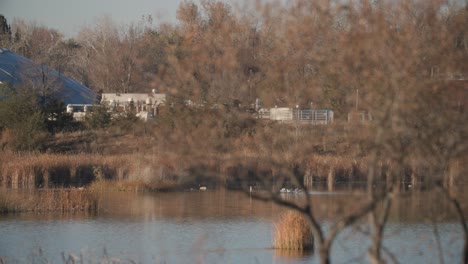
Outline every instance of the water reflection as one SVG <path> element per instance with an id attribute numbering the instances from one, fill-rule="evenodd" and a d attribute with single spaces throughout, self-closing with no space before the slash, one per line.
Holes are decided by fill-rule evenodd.
<path id="1" fill-rule="evenodd" d="M 115 257 L 146 263 L 185 263 L 192 262 L 215 263 L 313 263 L 318 260 L 311 254 L 300 254 L 296 252 L 278 251 L 272 249 L 273 224 L 285 209 L 273 204 L 256 201 L 241 193 L 220 191 L 204 192 L 162 193 L 102 193 L 103 210 L 96 215 L 84 214 L 28 214 L 0 216 L 0 256 L 21 261 L 26 260 L 41 247 L 48 261 L 61 262 L 61 253 L 84 253 L 85 257 L 98 259 L 105 254 Z M 394 201 L 390 219 L 385 232 L 384 246 L 396 256 L 401 263 L 429 263 L 440 258 L 434 233 L 435 226 L 440 234 L 440 244 L 444 250 L 443 257 L 447 263 L 459 262 L 462 242 L 461 229 L 456 220 L 456 216 L 450 206 L 440 196 L 421 193 Z M 341 233 L 332 249 L 332 261 L 340 263 L 352 260 L 359 263 L 366 262 L 366 252 L 369 245 L 367 224 L 362 221 L 358 227 L 350 228 Z M 314 209 L 325 227 L 337 220 L 341 215 L 350 213 L 361 206 L 366 197 L 359 193 L 351 193 L 335 195 L 317 193 L 312 196 L 315 205 Z M 300 202 L 305 196 L 290 195 L 285 198 Z"/>
<path id="2" fill-rule="evenodd" d="M 234 192 L 216 191 L 212 192 L 194 192 L 170 193 L 148 193 L 144 194 L 126 193 L 104 193 L 102 203 L 104 210 L 100 215 L 105 216 L 124 218 L 163 219 L 169 219 L 177 221 L 185 221 L 193 219 L 206 219 L 222 221 L 228 219 L 244 218 L 245 217 L 269 218 L 276 214 L 282 208 L 270 203 L 266 203 L 254 200 L 242 193 Z"/>

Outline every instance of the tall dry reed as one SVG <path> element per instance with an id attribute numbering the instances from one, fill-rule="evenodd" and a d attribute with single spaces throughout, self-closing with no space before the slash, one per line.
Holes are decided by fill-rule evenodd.
<path id="1" fill-rule="evenodd" d="M 25 192 L 7 191 L 0 193 L 0 214 L 30 212 L 81 212 L 85 211 L 90 212 L 98 212 L 100 205 L 98 194 L 86 190 L 70 189 L 52 189 L 50 190 L 43 190 L 32 192 Z"/>
<path id="2" fill-rule="evenodd" d="M 278 249 L 287 250 L 314 250 L 314 238 L 309 224 L 302 214 L 294 211 L 288 211 L 282 215 L 279 220 L 275 225 L 274 248 Z"/>

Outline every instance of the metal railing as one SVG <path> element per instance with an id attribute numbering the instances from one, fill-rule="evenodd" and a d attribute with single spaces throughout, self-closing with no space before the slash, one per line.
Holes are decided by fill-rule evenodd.
<path id="1" fill-rule="evenodd" d="M 284 122 L 296 122 L 312 124 L 329 124 L 333 122 L 333 111 L 329 110 L 320 110 L 310 109 L 302 110 L 290 108 L 273 108 L 269 109 L 260 109 L 257 114 L 257 119 L 266 119 Z"/>
<path id="2" fill-rule="evenodd" d="M 293 120 L 298 121 L 303 123 L 320 124 L 329 124 L 333 122 L 333 111 L 329 110 L 294 110 L 293 113 Z"/>

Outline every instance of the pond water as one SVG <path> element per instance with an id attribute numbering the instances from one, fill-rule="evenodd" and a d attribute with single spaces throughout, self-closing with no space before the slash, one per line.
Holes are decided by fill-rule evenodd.
<path id="1" fill-rule="evenodd" d="M 314 255 L 272 250 L 274 223 L 285 209 L 270 203 L 259 202 L 242 193 L 222 191 L 201 192 L 157 193 L 134 194 L 130 193 L 108 193 L 103 195 L 103 209 L 97 214 L 27 214 L 0 216 L 0 257 L 8 263 L 16 262 L 25 263 L 47 262 L 63 263 L 62 254 L 67 259 L 74 255 L 78 261 L 81 256 L 84 261 L 98 262 L 103 259 L 123 262 L 152 263 L 319 263 Z M 462 231 L 452 208 L 438 197 L 422 193 L 394 202 L 385 234 L 384 245 L 389 254 L 385 254 L 388 259 L 395 258 L 401 263 L 439 263 L 441 258 L 447 263 L 460 263 L 463 242 Z M 370 243 L 367 234 L 367 225 L 363 221 L 359 228 L 355 226 L 344 230 L 333 244 L 332 263 L 367 263 L 366 251 Z M 315 193 L 313 197 L 319 219 L 324 226 L 329 226 L 340 215 L 352 212 L 364 198 L 363 194 L 340 193 Z M 296 194 L 287 199 L 301 199 Z"/>

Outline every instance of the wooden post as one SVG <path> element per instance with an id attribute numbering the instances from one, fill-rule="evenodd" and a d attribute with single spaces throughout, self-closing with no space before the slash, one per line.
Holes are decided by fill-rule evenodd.
<path id="1" fill-rule="evenodd" d="M 16 171 L 12 174 L 11 184 L 11 188 L 14 189 L 18 189 L 18 179 L 19 175 L 18 170 L 14 170 Z"/>
<path id="2" fill-rule="evenodd" d="M 333 168 L 330 168 L 327 178 L 327 183 L 328 191 L 331 192 L 334 190 L 335 173 L 334 172 Z"/>
<path id="3" fill-rule="evenodd" d="M 313 177 L 310 166 L 307 166 L 304 177 L 304 185 L 308 188 L 312 188 L 313 186 Z"/>
<path id="4" fill-rule="evenodd" d="M 457 180 L 459 173 L 460 175 L 459 161 L 457 160 L 452 162 L 451 162 L 449 166 L 448 185 L 448 189 L 451 193 L 455 191 L 456 183 L 456 178 Z"/>
<path id="5" fill-rule="evenodd" d="M 24 176 L 25 178 L 24 186 L 23 186 L 24 188 L 29 189 L 31 186 L 34 178 L 33 175 L 33 170 L 32 168 L 28 168 L 28 169 Z"/>
<path id="6" fill-rule="evenodd" d="M 27 184 L 27 189 L 34 189 L 35 187 L 35 172 L 34 167 L 30 168 L 29 169 L 28 174 L 27 179 L 28 177 Z"/>
<path id="7" fill-rule="evenodd" d="M 412 169 L 411 178 L 411 188 L 414 189 L 418 188 L 419 182 L 419 178 L 417 170 L 414 166 Z"/>
<path id="8" fill-rule="evenodd" d="M 46 168 L 43 172 L 43 187 L 45 188 L 49 188 L 49 172 Z"/>
<path id="9" fill-rule="evenodd" d="M 387 188 L 393 184 L 394 180 L 392 174 L 392 169 L 389 164 L 388 167 L 385 173 L 386 181 L 386 186 Z M 396 186 L 395 191 L 398 192 L 400 191 L 401 185 L 399 181 L 395 184 L 398 184 L 398 186 Z"/>
<path id="10" fill-rule="evenodd" d="M 81 185 L 81 180 L 80 178 L 78 182 L 76 178 L 76 170 L 77 170 L 75 166 L 70 166 L 70 179 L 71 183 L 75 183 L 77 185 L 74 187 L 80 187 Z"/>

